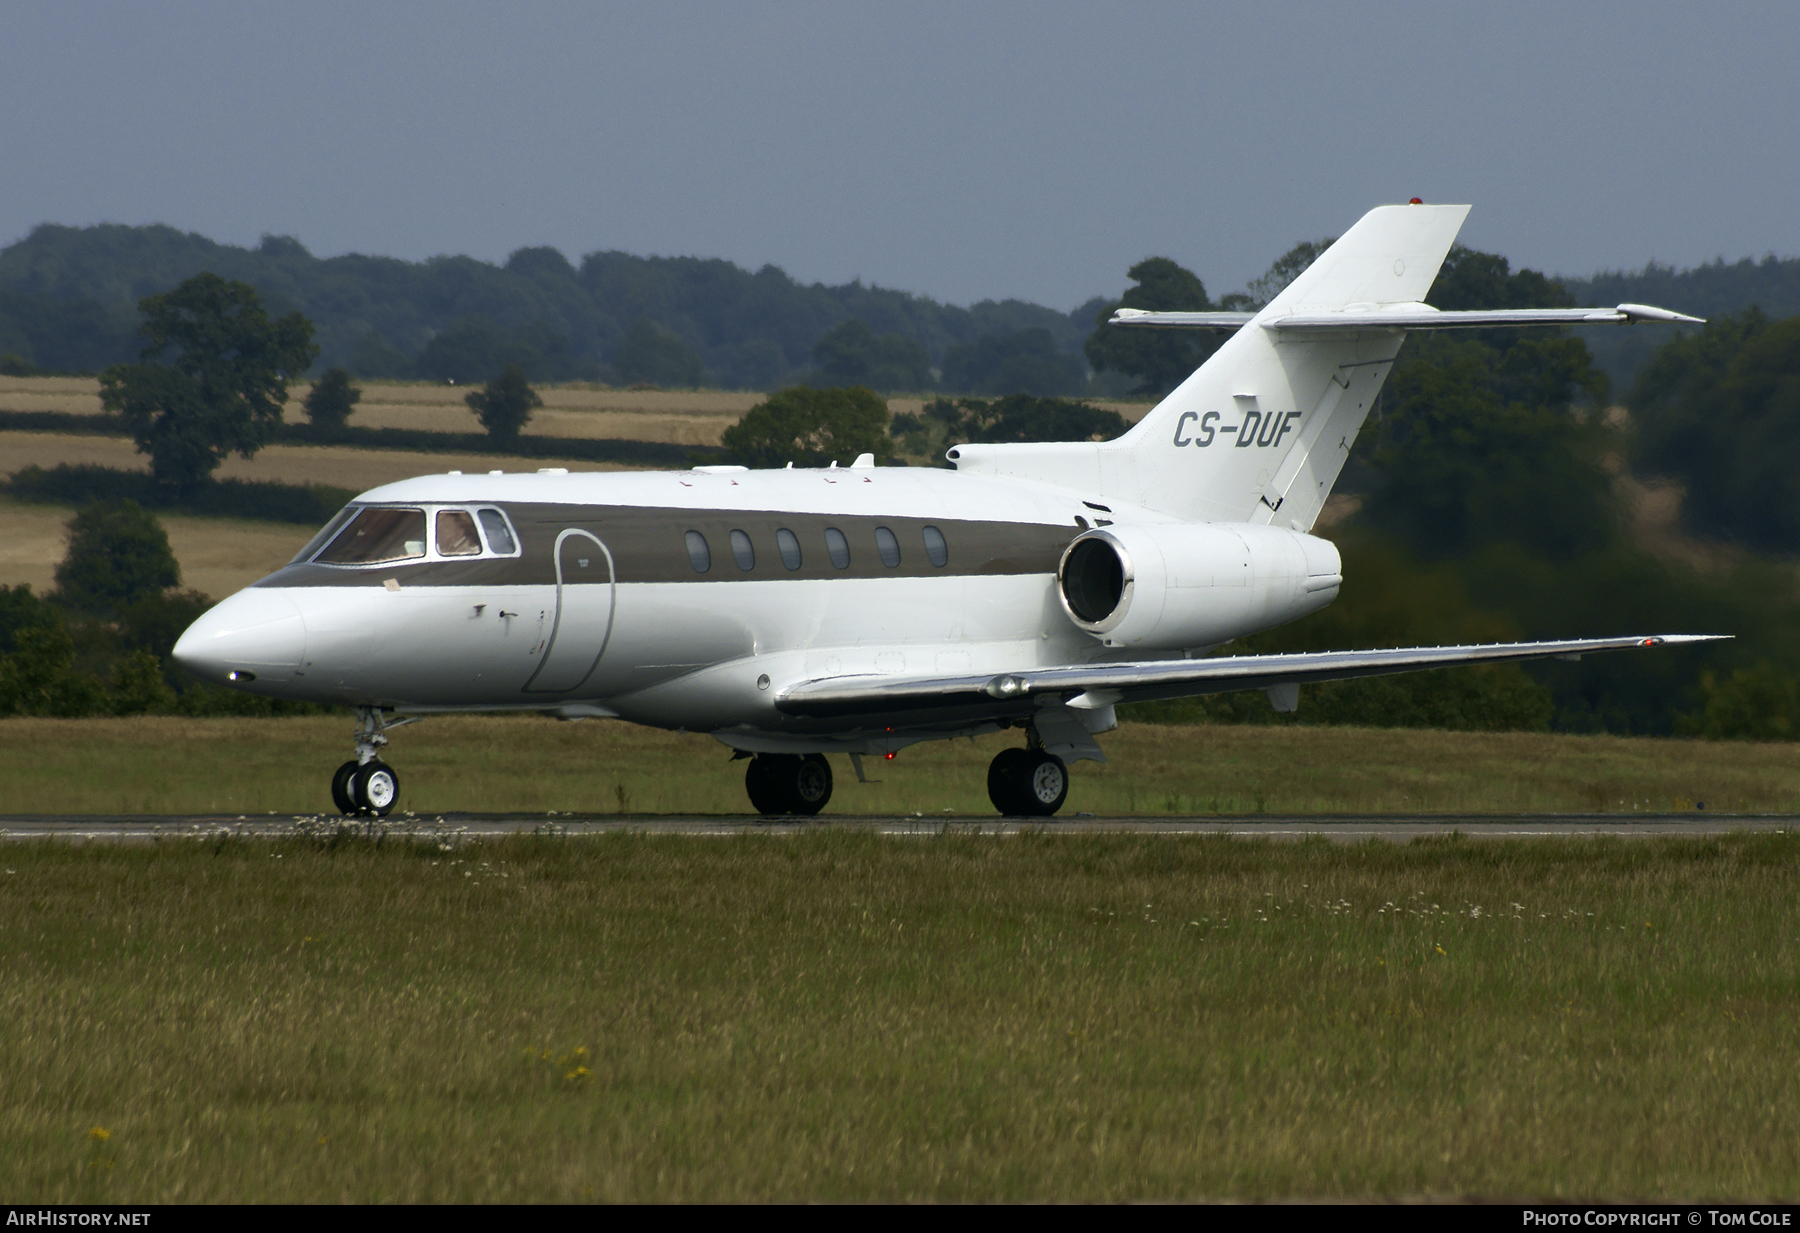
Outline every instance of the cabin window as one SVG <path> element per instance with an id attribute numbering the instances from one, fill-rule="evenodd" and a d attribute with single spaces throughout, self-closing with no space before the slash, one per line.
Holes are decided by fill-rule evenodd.
<path id="1" fill-rule="evenodd" d="M 842 531 L 836 528 L 826 528 L 824 535 L 830 560 L 834 568 L 841 570 L 849 568 L 850 563 L 850 548 L 846 537 Z"/>
<path id="2" fill-rule="evenodd" d="M 322 563 L 343 564 L 373 564 L 421 557 L 425 555 L 426 519 L 423 509 L 364 508 L 351 520 L 316 559 Z"/>
<path id="3" fill-rule="evenodd" d="M 485 508 L 478 511 L 480 525 L 486 534 L 489 551 L 499 555 L 513 555 L 517 550 L 516 540 L 504 514 L 499 509 Z"/>
<path id="4" fill-rule="evenodd" d="M 940 530 L 934 526 L 926 526 L 921 530 L 927 555 L 930 562 L 934 567 L 942 568 L 947 564 L 948 554 L 946 541 Z"/>
<path id="5" fill-rule="evenodd" d="M 360 512 L 359 507 L 347 506 L 342 510 L 311 538 L 289 564 L 295 564 L 310 560 L 323 545 L 330 542 L 347 521 Z"/>
<path id="6" fill-rule="evenodd" d="M 782 528 L 777 530 L 776 536 L 778 549 L 783 565 L 790 571 L 800 569 L 802 564 L 801 546 L 795 534 L 790 529 Z"/>
<path id="7" fill-rule="evenodd" d="M 894 568 L 900 564 L 901 556 L 899 544 L 893 532 L 885 527 L 876 527 L 875 537 L 880 559 L 885 567 Z"/>
<path id="8" fill-rule="evenodd" d="M 738 529 L 733 529 L 730 533 L 730 541 L 734 559 L 740 570 L 748 572 L 755 568 L 755 555 L 752 543 L 747 533 Z"/>
<path id="9" fill-rule="evenodd" d="M 474 518 L 465 510 L 439 510 L 436 516 L 436 541 L 438 554 L 445 556 L 467 556 L 480 555 L 482 548 Z"/>
<path id="10" fill-rule="evenodd" d="M 690 562 L 696 573 L 707 573 L 710 568 L 710 550 L 704 535 L 696 530 L 688 530 L 685 534 L 686 547 Z"/>

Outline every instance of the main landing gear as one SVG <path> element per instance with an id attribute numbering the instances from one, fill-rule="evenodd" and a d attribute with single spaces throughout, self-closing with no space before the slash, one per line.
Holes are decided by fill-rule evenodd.
<path id="1" fill-rule="evenodd" d="M 416 716 L 388 721 L 381 708 L 359 706 L 355 738 L 356 758 L 341 765 L 334 774 L 331 787 L 333 801 L 339 812 L 347 816 L 385 817 L 392 812 L 398 800 L 399 784 L 397 773 L 378 757 L 380 749 L 389 743 L 386 731 L 418 721 Z"/>
<path id="2" fill-rule="evenodd" d="M 990 800 L 1001 814 L 1009 816 L 1047 817 L 1055 814 L 1065 802 L 1069 784 L 1068 768 L 1062 759 L 1041 749 L 1015 748 L 1003 749 L 990 764 L 987 783 Z"/>
<path id="3" fill-rule="evenodd" d="M 833 779 L 830 766 L 823 754 L 793 755 L 763 753 L 752 757 L 746 770 L 745 783 L 753 807 L 762 815 L 817 815 L 832 795 Z"/>

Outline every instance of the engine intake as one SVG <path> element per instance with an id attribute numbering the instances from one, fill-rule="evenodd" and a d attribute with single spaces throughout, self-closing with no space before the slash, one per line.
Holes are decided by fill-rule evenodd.
<path id="1" fill-rule="evenodd" d="M 1058 597 L 1067 615 L 1080 628 L 1113 646 L 1151 650 L 1187 649 L 1213 645 L 1292 621 L 1330 603 L 1341 585 L 1341 558 L 1329 541 L 1290 530 L 1251 524 L 1116 525 L 1088 531 L 1071 542 L 1058 565 Z"/>

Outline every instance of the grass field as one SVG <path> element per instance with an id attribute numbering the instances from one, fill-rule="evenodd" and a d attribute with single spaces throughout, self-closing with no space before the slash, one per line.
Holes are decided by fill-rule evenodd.
<path id="1" fill-rule="evenodd" d="M 1131 723 L 1102 738 L 1110 763 L 1077 763 L 1065 812 L 1111 816 L 1227 813 L 1658 812 L 1697 807 L 1726 812 L 1800 812 L 1800 770 L 1791 745 L 1345 728 L 1167 727 Z M 202 720 L 159 717 L 72 720 L 0 719 L 0 812 L 66 814 L 307 814 L 328 808 L 328 775 L 350 755 L 351 718 L 343 717 Z M 402 779 L 402 809 L 428 815 L 445 811 L 735 815 L 747 812 L 742 765 L 709 736 L 661 732 L 610 721 L 558 722 L 533 716 L 434 718 L 396 733 L 387 756 Z M 911 746 L 891 762 L 864 760 L 874 783 L 858 784 L 844 758 L 833 758 L 837 786 L 826 813 L 991 817 L 985 787 L 986 764 L 1014 735 Z"/>
<path id="2" fill-rule="evenodd" d="M 1799 836 L 1625 841 L 1437 841 L 1356 847 L 1149 836 L 882 837 L 826 827 L 797 836 L 522 838 L 478 844 L 215 840 L 127 848 L 45 844 L 6 850 L 0 896 L 0 1189 L 14 1202 L 970 1200 L 1424 1196 L 1791 1200 L 1800 1192 Z"/>

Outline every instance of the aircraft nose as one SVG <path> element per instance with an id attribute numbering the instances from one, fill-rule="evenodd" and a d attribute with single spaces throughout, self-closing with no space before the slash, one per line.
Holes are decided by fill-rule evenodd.
<path id="1" fill-rule="evenodd" d="M 305 628 L 299 607 L 282 591 L 270 588 L 250 588 L 231 596 L 201 616 L 180 638 L 173 649 L 173 659 L 196 674 L 219 683 L 244 685 L 253 681 L 273 683 L 289 680 L 302 662 L 305 649 Z"/>

